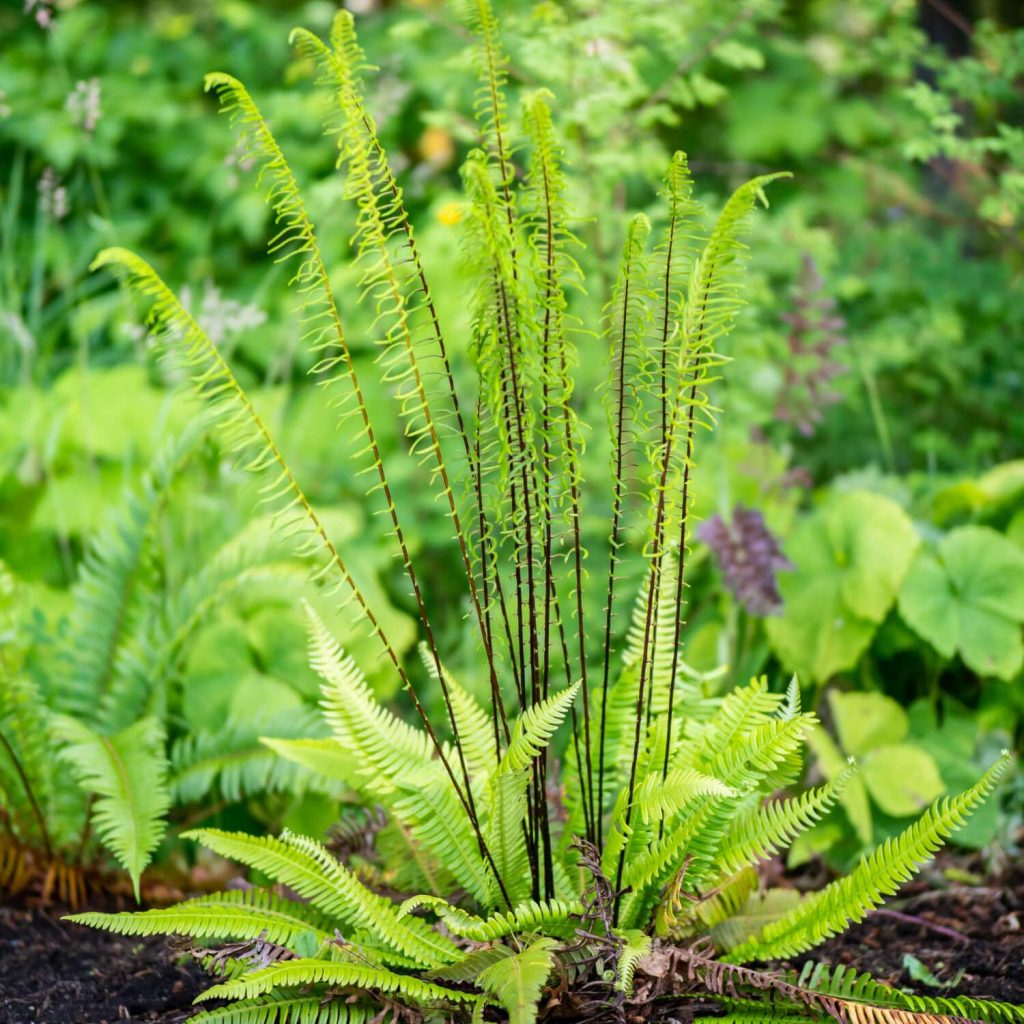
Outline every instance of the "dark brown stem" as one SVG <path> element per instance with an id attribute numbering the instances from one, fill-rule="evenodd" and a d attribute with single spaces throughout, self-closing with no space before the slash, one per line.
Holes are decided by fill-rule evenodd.
<path id="1" fill-rule="evenodd" d="M 12 745 L 4 733 L 0 729 L 0 743 L 4 748 L 18 775 L 23 789 L 29 802 L 32 814 L 36 821 L 45 851 L 49 859 L 53 859 L 53 849 L 44 816 L 38 803 L 33 789 L 26 772 Z"/>

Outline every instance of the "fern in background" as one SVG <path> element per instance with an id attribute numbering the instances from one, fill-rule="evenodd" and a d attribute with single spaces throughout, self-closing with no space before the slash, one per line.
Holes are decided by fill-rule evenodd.
<path id="1" fill-rule="evenodd" d="M 290 831 L 275 839 L 203 828 L 191 836 L 220 855 L 249 867 L 270 885 L 132 915 L 81 914 L 73 920 L 131 935 L 174 933 L 238 943 L 207 958 L 223 977 L 199 998 L 233 1001 L 195 1017 L 204 1022 L 363 1020 L 391 1010 L 418 1019 L 484 1019 L 498 1010 L 516 1024 L 536 1021 L 549 983 L 572 994 L 577 1020 L 619 1019 L 639 977 L 654 981 L 658 996 L 715 998 L 736 1018 L 758 1014 L 791 1021 L 940 1019 L 1024 1020 L 1024 1011 L 1000 1003 L 914 997 L 838 971 L 778 972 L 749 964 L 805 953 L 879 904 L 920 867 L 993 789 L 1010 764 L 1006 753 L 964 794 L 938 802 L 912 826 L 817 894 L 762 888 L 756 868 L 820 819 L 852 777 L 853 765 L 819 789 L 780 801 L 770 797 L 801 777 L 803 745 L 817 718 L 801 709 L 798 688 L 774 695 L 760 678 L 719 698 L 707 696 L 681 659 L 695 468 L 702 437 L 716 422 L 711 388 L 728 360 L 722 347 L 743 305 L 746 228 L 775 173 L 741 185 L 708 229 L 682 153 L 667 168 L 662 215 L 632 220 L 604 321 L 589 332 L 573 318 L 572 289 L 580 284 L 559 144 L 544 93 L 528 96 L 520 119 L 503 97 L 507 71 L 494 14 L 486 0 L 469 0 L 465 20 L 479 39 L 478 148 L 466 159 L 465 260 L 474 282 L 470 344 L 478 384 L 474 394 L 457 386 L 453 345 L 435 311 L 424 258 L 364 98 L 361 77 L 368 69 L 348 12 L 339 13 L 327 42 L 299 29 L 293 37 L 303 55 L 317 63 L 334 104 L 328 127 L 338 140 L 343 196 L 357 211 L 354 251 L 362 295 L 336 298 L 295 177 L 258 106 L 240 82 L 222 72 L 207 76 L 259 170 L 258 181 L 280 229 L 269 249 L 292 267 L 305 343 L 318 359 L 312 373 L 336 404 L 355 465 L 372 479 L 369 500 L 386 520 L 419 621 L 425 672 L 405 662 L 350 554 L 337 544 L 221 350 L 147 262 L 124 249 L 105 250 L 95 264 L 116 269 L 148 305 L 159 347 L 184 362 L 225 443 L 259 478 L 280 539 L 309 559 L 339 611 L 361 623 L 411 701 L 420 723 L 412 726 L 375 699 L 362 669 L 310 608 L 311 663 L 320 675 L 327 735 L 272 739 L 268 749 L 383 810 L 385 823 L 368 849 L 342 853 Z M 346 305 L 359 299 L 372 305 L 380 375 L 390 388 L 410 456 L 445 512 L 463 573 L 486 703 L 445 667 L 437 615 L 407 542 L 343 323 Z M 606 359 L 608 431 L 585 430 L 573 401 L 573 369 L 581 359 Z M 592 509 L 609 520 L 609 563 L 588 573 L 581 521 Z M 585 443 L 605 446 L 613 479 L 611 495 L 589 492 L 577 459 Z M 641 583 L 624 645 L 616 619 L 628 569 Z M 603 623 L 584 623 L 589 588 L 604 596 Z M 430 717 L 426 688 L 440 690 L 444 718 Z"/>
<path id="2" fill-rule="evenodd" d="M 42 895 L 79 905 L 103 860 L 98 840 L 129 875 L 137 898 L 141 873 L 151 861 L 167 831 L 172 808 L 201 805 L 216 796 L 230 803 L 265 793 L 299 794 L 317 785 L 310 773 L 273 755 L 260 738 L 327 734 L 312 708 L 253 714 L 226 723 L 226 728 L 194 729 L 182 717 L 182 691 L 190 642 L 222 605 L 243 590 L 268 585 L 297 597 L 304 592 L 304 570 L 288 562 L 294 555 L 272 536 L 257 541 L 247 531 L 227 541 L 172 593 L 166 583 L 158 538 L 170 492 L 206 436 L 201 425 L 169 443 L 87 548 L 79 578 L 72 589 L 69 622 L 42 637 L 18 610 L 20 585 L 10 579 L 15 608 L 0 653 L 0 705 L 4 830 L 0 887 L 14 893 L 38 882 Z M 46 643 L 54 650 L 39 664 L 32 663 L 33 648 Z"/>

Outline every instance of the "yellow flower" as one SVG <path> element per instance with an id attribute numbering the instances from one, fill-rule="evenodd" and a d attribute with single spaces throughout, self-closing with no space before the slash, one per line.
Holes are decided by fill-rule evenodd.
<path id="1" fill-rule="evenodd" d="M 430 125 L 423 133 L 418 142 L 418 150 L 422 159 L 435 167 L 443 167 L 450 163 L 454 157 L 454 142 L 449 132 L 442 128 Z"/>
<path id="2" fill-rule="evenodd" d="M 463 216 L 463 210 L 462 203 L 455 201 L 449 201 L 442 204 L 437 211 L 437 217 L 441 224 L 448 227 L 453 226 L 460 222 Z"/>

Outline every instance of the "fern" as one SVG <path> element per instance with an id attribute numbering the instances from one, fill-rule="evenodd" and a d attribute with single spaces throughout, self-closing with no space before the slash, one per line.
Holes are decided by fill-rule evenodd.
<path id="1" fill-rule="evenodd" d="M 326 1001 L 319 996 L 291 995 L 270 992 L 252 1000 L 240 1000 L 218 1009 L 201 1011 L 189 1019 L 199 1024 L 368 1024 L 378 1011 L 373 1007 L 339 1001 Z"/>
<path id="2" fill-rule="evenodd" d="M 353 247 L 362 300 L 373 309 L 378 378 L 390 392 L 410 459 L 442 506 L 461 562 L 489 707 L 481 706 L 448 670 L 390 483 L 316 233 L 284 153 L 243 83 L 221 72 L 207 78 L 256 160 L 259 186 L 277 219 L 274 258 L 292 261 L 304 342 L 318 361 L 313 372 L 353 433 L 353 469 L 368 471 L 418 613 L 425 681 L 441 700 L 428 702 L 229 364 L 149 265 L 121 249 L 100 254 L 148 301 L 161 346 L 186 363 L 226 442 L 261 479 L 281 537 L 315 560 L 314 580 L 330 580 L 345 614 L 374 636 L 420 720 L 415 725 L 377 701 L 359 665 L 310 611 L 310 661 L 322 680 L 323 731 L 298 720 L 274 735 L 257 719 L 236 735 L 191 737 L 173 748 L 178 793 L 199 798 L 216 784 L 229 796 L 302 784 L 333 794 L 350 789 L 375 815 L 372 833 L 337 856 L 314 839 L 287 833 L 276 839 L 204 829 L 187 836 L 267 877 L 289 895 L 216 896 L 130 917 L 83 914 L 79 922 L 137 935 L 176 930 L 207 940 L 236 937 L 249 945 L 209 956 L 230 968 L 201 998 L 236 1001 L 198 1018 L 213 1021 L 364 1020 L 365 1007 L 482 1020 L 498 1006 L 514 1024 L 533 1024 L 551 975 L 619 1010 L 641 978 L 688 979 L 685 995 L 706 991 L 736 1020 L 758 1020 L 769 992 L 784 1020 L 852 1019 L 907 1024 L 928 1005 L 846 976 L 787 977 L 741 965 L 743 961 L 803 952 L 867 912 L 907 879 L 996 784 L 1005 760 L 968 792 L 937 804 L 901 837 L 877 849 L 851 874 L 816 894 L 759 888 L 756 867 L 828 813 L 854 768 L 816 789 L 777 799 L 802 774 L 804 741 L 818 720 L 802 708 L 795 680 L 783 696 L 759 678 L 719 696 L 681 660 L 693 491 L 700 435 L 715 425 L 713 386 L 729 359 L 724 344 L 743 306 L 748 222 L 776 174 L 742 184 L 708 226 L 682 153 L 666 169 L 660 215 L 635 215 L 626 228 L 619 274 L 594 332 L 575 320 L 569 293 L 582 285 L 561 144 L 543 91 L 525 97 L 520 125 L 504 94 L 508 66 L 488 0 L 467 0 L 465 19 L 477 38 L 479 144 L 463 165 L 470 333 L 458 350 L 445 338 L 406 205 L 367 105 L 367 65 L 348 12 L 337 15 L 327 42 L 302 29 L 292 35 L 301 55 L 315 63 L 332 101 L 326 127 L 337 139 L 343 195 L 355 212 Z M 579 464 L 586 432 L 576 373 L 584 344 L 607 355 L 606 432 L 590 441 L 608 458 L 608 487 L 594 487 L 609 517 L 607 565 L 591 591 L 586 569 L 584 484 Z M 174 692 L 166 669 L 204 602 L 196 596 L 158 643 L 161 683 L 146 700 L 170 706 Z M 618 625 L 630 543 L 641 539 L 640 587 L 629 624 Z M 476 392 L 460 396 L 449 352 L 467 349 L 476 368 Z M 272 963 L 254 961 L 258 942 L 275 944 Z M 590 606 L 603 600 L 601 622 L 584 622 Z"/>
<path id="3" fill-rule="evenodd" d="M 231 802 L 237 802 L 246 796 L 264 793 L 299 792 L 318 785 L 329 792 L 337 792 L 340 787 L 317 781 L 317 777 L 294 763 L 275 755 L 264 732 L 283 741 L 305 737 L 313 737 L 326 731 L 320 717 L 311 709 L 289 709 L 288 713 L 269 716 L 255 714 L 249 719 L 218 731 L 197 731 L 182 737 L 172 747 L 170 759 L 172 789 L 176 802 L 196 804 L 214 792 Z"/>
<path id="4" fill-rule="evenodd" d="M 973 787 L 956 797 L 940 799 L 898 837 L 888 840 L 866 858 L 848 875 L 832 883 L 765 928 L 761 934 L 731 951 L 728 958 L 733 962 L 789 956 L 809 949 L 845 928 L 849 923 L 858 921 L 912 876 L 923 863 L 930 859 L 946 838 L 964 823 L 968 814 L 989 794 L 1010 766 L 1009 754 L 1004 754 Z"/>
<path id="5" fill-rule="evenodd" d="M 409 975 L 399 974 L 380 968 L 344 963 L 332 963 L 318 959 L 299 958 L 250 972 L 237 979 L 213 986 L 202 993 L 197 1001 L 223 998 L 250 999 L 278 989 L 317 984 L 325 984 L 338 987 L 342 986 L 400 995 L 416 1003 L 458 1002 L 476 1002 L 479 996 L 421 980 Z"/>
<path id="6" fill-rule="evenodd" d="M 321 845 L 303 837 L 286 835 L 280 840 L 268 837 L 256 838 L 211 830 L 203 830 L 192 834 L 221 855 L 237 859 L 268 874 L 280 883 L 288 885 L 337 924 L 372 931 L 378 941 L 386 944 L 402 955 L 431 965 L 456 958 L 453 945 L 414 920 L 402 920 L 388 901 L 365 888 L 350 870 L 338 862 Z"/>
<path id="7" fill-rule="evenodd" d="M 124 935 L 176 934 L 201 938 L 264 939 L 270 942 L 291 947 L 299 937 L 312 936 L 318 944 L 329 941 L 332 934 L 324 929 L 327 919 L 312 911 L 309 905 L 287 900 L 264 890 L 255 889 L 229 892 L 196 898 L 167 909 L 149 910 L 132 914 L 83 913 L 68 918 L 74 922 L 102 928 Z"/>
<path id="8" fill-rule="evenodd" d="M 554 940 L 540 937 L 520 952 L 511 954 L 484 969 L 479 976 L 479 983 L 486 992 L 494 997 L 509 1015 L 509 1024 L 534 1024 L 537 1016 L 537 1006 L 542 989 L 554 965 Z"/>
<path id="9" fill-rule="evenodd" d="M 54 727 L 63 746 L 60 756 L 80 784 L 88 791 L 98 796 L 94 806 L 94 818 L 98 832 L 119 862 L 129 873 L 138 900 L 140 875 L 149 862 L 162 834 L 162 818 L 170 804 L 163 726 L 156 720 L 148 717 L 112 736 L 100 735 L 74 719 L 64 716 L 55 720 Z"/>
<path id="10" fill-rule="evenodd" d="M 623 942 L 616 966 L 616 990 L 627 994 L 632 992 L 634 976 L 637 965 L 650 951 L 652 947 L 652 937 L 638 929 L 617 933 Z"/>

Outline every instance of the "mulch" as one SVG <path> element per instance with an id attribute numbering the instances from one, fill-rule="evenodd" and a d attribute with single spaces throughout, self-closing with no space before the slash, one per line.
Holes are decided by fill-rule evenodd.
<path id="1" fill-rule="evenodd" d="M 927 995 L 962 994 L 1024 1004 L 1024 864 L 1010 865 L 996 878 L 951 882 L 942 862 L 906 886 L 886 912 L 878 912 L 813 952 L 814 960 L 854 965 L 881 980 Z M 57 911 L 42 908 L 0 907 L 0 1024 L 117 1024 L 123 1020 L 179 1024 L 191 1014 L 193 998 L 210 982 L 197 965 L 167 940 L 122 937 L 62 922 Z M 915 979 L 904 959 L 909 952 L 942 983 L 958 978 L 955 988 L 943 989 Z"/>

